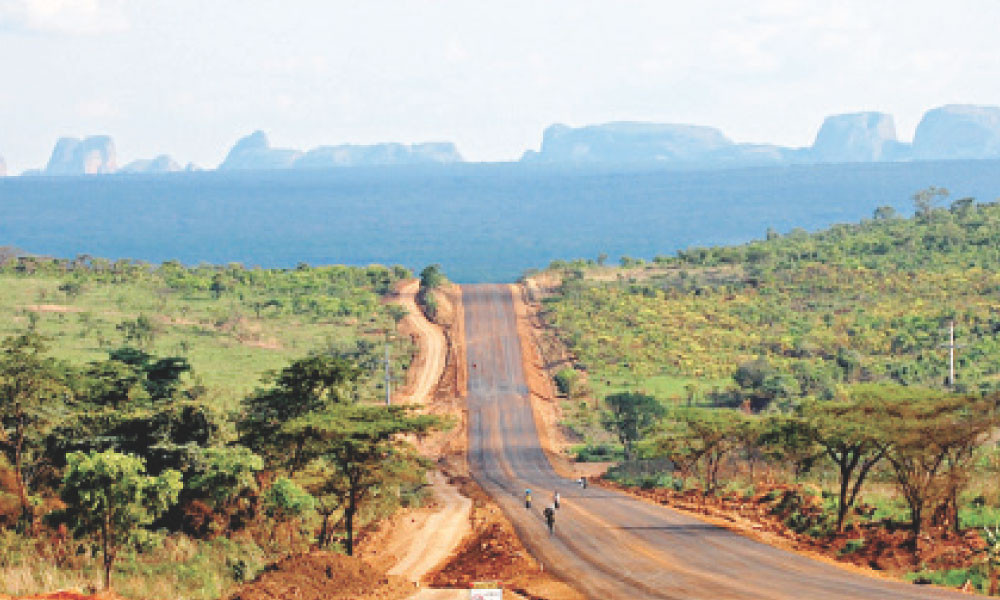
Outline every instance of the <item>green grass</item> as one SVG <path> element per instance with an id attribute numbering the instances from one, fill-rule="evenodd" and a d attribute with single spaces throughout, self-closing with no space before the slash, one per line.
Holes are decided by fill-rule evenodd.
<path id="1" fill-rule="evenodd" d="M 392 327 L 391 320 L 376 302 L 371 302 L 375 309 L 359 315 L 296 314 L 271 308 L 261 309 L 259 319 L 250 293 L 224 293 L 218 298 L 208 290 L 174 290 L 155 279 L 116 283 L 84 280 L 80 294 L 69 295 L 57 289 L 67 278 L 44 275 L 31 276 L 0 274 L 0 337 L 18 334 L 31 327 L 49 338 L 52 355 L 76 365 L 107 358 L 107 351 L 127 343 L 117 325 L 145 314 L 154 323 L 154 337 L 143 349 L 153 354 L 186 356 L 193 368 L 192 377 L 206 387 L 218 408 L 231 409 L 259 384 L 264 373 L 280 369 L 308 352 L 329 347 L 348 348 L 362 338 L 376 344 L 384 343 L 384 330 Z M 409 340 L 395 341 L 395 372 L 402 373 L 409 360 L 411 350 Z"/>
<path id="2" fill-rule="evenodd" d="M 615 393 L 629 391 L 637 391 L 651 395 L 665 401 L 686 402 L 691 389 L 695 392 L 696 402 L 706 392 L 717 386 L 721 387 L 729 384 L 731 380 L 727 378 L 711 379 L 670 375 L 637 376 L 614 374 L 601 372 L 591 376 L 589 381 L 597 398 L 602 398 Z"/>

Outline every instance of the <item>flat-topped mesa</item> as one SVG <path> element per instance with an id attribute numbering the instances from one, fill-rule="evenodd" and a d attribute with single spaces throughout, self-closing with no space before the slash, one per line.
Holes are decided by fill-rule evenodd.
<path id="1" fill-rule="evenodd" d="M 829 116 L 825 119 L 808 154 L 812 162 L 827 163 L 871 162 L 904 159 L 905 146 L 897 140 L 893 116 L 884 113 L 874 112 L 861 112 Z"/>
<path id="2" fill-rule="evenodd" d="M 321 146 L 309 151 L 294 161 L 293 167 L 297 169 L 317 169 L 362 166 L 445 164 L 463 162 L 462 157 L 452 142 L 432 142 L 410 145 L 395 143 L 385 143 L 370 145 L 353 145 Z"/>
<path id="3" fill-rule="evenodd" d="M 82 139 L 67 137 L 60 138 L 57 142 L 50 158 L 43 172 L 44 175 L 83 175 L 112 173 L 117 170 L 115 144 L 111 136 L 101 135 Z"/>
<path id="4" fill-rule="evenodd" d="M 127 164 L 120 169 L 119 173 L 138 174 L 150 174 L 169 173 L 181 171 L 182 167 L 169 156 L 164 154 L 151 159 L 141 159 L 133 161 Z"/>
<path id="5" fill-rule="evenodd" d="M 550 126 L 544 131 L 541 152 L 528 152 L 521 160 L 537 162 L 589 163 L 641 163 L 645 162 L 684 163 L 701 162 L 712 152 L 733 146 L 733 142 L 715 128 L 691 125 L 630 122 L 613 122 L 576 128 L 560 124 Z"/>
<path id="6" fill-rule="evenodd" d="M 913 158 L 928 160 L 943 159 L 977 159 L 1000 158 L 1000 107 L 968 105 L 947 105 L 927 111 L 916 129 L 913 145 Z"/>

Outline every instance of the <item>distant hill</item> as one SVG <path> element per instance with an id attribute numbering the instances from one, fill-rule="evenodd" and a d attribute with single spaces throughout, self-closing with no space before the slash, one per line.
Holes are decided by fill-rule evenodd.
<path id="1" fill-rule="evenodd" d="M 453 143 L 448 142 L 428 143 L 408 145 L 396 143 L 386 143 L 370 145 L 351 145 L 321 146 L 305 152 L 293 149 L 272 147 L 265 133 L 258 130 L 238 141 L 218 168 L 223 171 L 230 170 L 303 169 L 323 169 L 358 166 L 435 164 L 462 162 L 462 158 Z"/>
<path id="2" fill-rule="evenodd" d="M 717 129 L 696 125 L 618 122 L 572 128 L 559 123 L 545 130 L 540 151 L 529 150 L 522 158 L 522 162 L 561 163 L 655 163 L 670 166 L 708 167 L 729 167 L 798 164 L 891 162 L 913 160 L 991 159 L 1000 157 L 1000 107 L 963 105 L 950 105 L 929 110 L 920 122 L 912 145 L 897 140 L 893 116 L 877 112 L 864 112 L 833 115 L 825 119 L 811 147 L 791 148 L 765 144 L 737 144 Z"/>

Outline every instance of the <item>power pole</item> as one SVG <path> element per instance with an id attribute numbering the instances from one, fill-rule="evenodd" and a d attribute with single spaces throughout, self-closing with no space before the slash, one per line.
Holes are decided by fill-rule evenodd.
<path id="1" fill-rule="evenodd" d="M 942 346 L 949 349 L 949 370 L 948 385 L 953 388 L 955 384 L 955 351 L 958 347 L 963 349 L 964 345 L 955 345 L 954 331 L 955 327 L 954 320 L 949 322 L 949 343 Z"/>
<path id="2" fill-rule="evenodd" d="M 391 404 L 391 370 L 390 363 L 390 337 L 387 332 L 385 347 L 385 385 L 386 395 L 385 402 L 387 406 Z"/>

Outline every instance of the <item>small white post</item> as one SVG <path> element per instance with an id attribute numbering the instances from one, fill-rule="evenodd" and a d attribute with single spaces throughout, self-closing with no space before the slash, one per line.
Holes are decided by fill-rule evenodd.
<path id="1" fill-rule="evenodd" d="M 390 338 L 387 334 L 385 346 L 385 380 L 386 398 L 385 402 L 387 406 L 391 404 L 391 383 L 390 360 L 390 351 L 389 342 Z"/>

